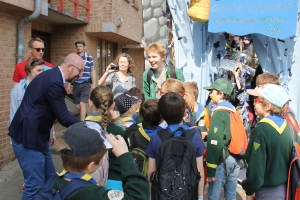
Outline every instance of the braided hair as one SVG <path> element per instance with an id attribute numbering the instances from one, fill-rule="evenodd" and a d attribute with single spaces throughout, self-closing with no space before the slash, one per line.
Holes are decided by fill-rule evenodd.
<path id="1" fill-rule="evenodd" d="M 104 129 L 106 129 L 109 121 L 110 121 L 110 115 L 108 111 L 108 109 L 113 103 L 113 93 L 110 88 L 109 88 L 105 86 L 96 86 L 98 87 L 94 88 L 92 92 L 91 91 L 90 99 L 96 108 L 98 110 L 99 110 L 102 116 L 101 127 Z"/>

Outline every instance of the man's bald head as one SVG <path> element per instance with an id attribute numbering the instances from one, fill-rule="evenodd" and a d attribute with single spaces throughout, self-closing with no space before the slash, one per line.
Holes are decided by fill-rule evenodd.
<path id="1" fill-rule="evenodd" d="M 84 62 L 82 58 L 78 55 L 74 53 L 72 53 L 68 55 L 64 60 L 64 62 L 70 64 L 74 65 L 79 68 L 82 69 L 84 69 Z"/>

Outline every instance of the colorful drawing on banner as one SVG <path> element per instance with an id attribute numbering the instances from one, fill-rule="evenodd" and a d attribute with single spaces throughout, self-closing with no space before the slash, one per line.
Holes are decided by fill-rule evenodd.
<path id="1" fill-rule="evenodd" d="M 238 35 L 246 35 L 252 33 L 257 33 L 280 39 L 277 41 L 284 42 L 284 38 L 294 37 L 296 30 L 298 11 L 298 0 L 259 0 L 261 1 L 246 0 L 242 1 L 238 0 L 231 0 L 229 1 L 211 1 L 210 8 L 210 14 L 209 18 L 208 31 L 213 33 L 220 32 L 229 32 Z"/>

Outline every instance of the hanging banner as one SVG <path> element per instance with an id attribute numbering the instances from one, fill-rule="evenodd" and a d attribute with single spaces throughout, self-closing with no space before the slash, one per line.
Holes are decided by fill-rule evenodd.
<path id="1" fill-rule="evenodd" d="M 257 33 L 276 38 L 284 39 L 292 36 L 296 34 L 296 29 L 298 17 L 298 0 L 211 0 L 208 31 L 213 33 L 220 32 L 228 32 L 240 36 L 253 33 Z"/>

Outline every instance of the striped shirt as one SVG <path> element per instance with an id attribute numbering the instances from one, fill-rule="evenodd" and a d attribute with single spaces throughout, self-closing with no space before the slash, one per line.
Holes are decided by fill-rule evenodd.
<path id="1" fill-rule="evenodd" d="M 94 65 L 94 64 L 92 56 L 88 54 L 85 51 L 83 56 L 81 56 L 84 61 L 85 65 L 82 76 L 83 77 L 77 78 L 75 82 L 78 83 L 82 83 L 87 81 L 92 78 L 90 73 L 92 67 L 93 69 Z"/>

